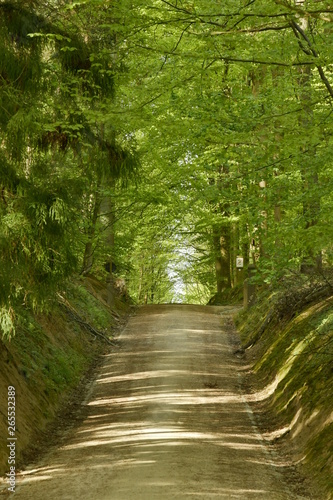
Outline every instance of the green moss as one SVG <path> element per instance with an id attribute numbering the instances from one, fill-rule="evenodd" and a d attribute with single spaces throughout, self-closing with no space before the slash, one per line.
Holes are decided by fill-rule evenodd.
<path id="1" fill-rule="evenodd" d="M 94 324 L 97 329 L 102 330 L 109 328 L 112 321 L 112 317 L 109 309 L 98 300 L 93 294 L 88 291 L 86 287 L 83 285 L 72 286 L 68 292 L 70 297 L 71 302 L 81 315 L 89 321 Z"/>
<path id="2" fill-rule="evenodd" d="M 323 425 L 332 411 L 333 397 L 333 372 L 331 364 L 333 349 L 333 299 L 327 299 L 317 304 L 309 306 L 289 320 L 281 319 L 275 312 L 275 306 L 278 302 L 278 295 L 270 296 L 267 292 L 254 308 L 241 312 L 236 321 L 244 344 L 254 343 L 256 355 L 253 367 L 259 382 L 263 386 L 277 379 L 278 383 L 274 393 L 268 401 L 269 411 L 275 415 L 279 424 L 292 426 L 288 439 L 294 440 L 294 446 L 305 459 L 306 468 L 322 488 L 323 496 L 333 491 L 332 484 L 332 447 L 328 453 L 328 443 L 333 443 L 333 432 L 332 425 Z M 267 319 L 268 311 L 273 311 L 272 319 L 263 330 L 259 340 L 257 332 Z"/>
<path id="3" fill-rule="evenodd" d="M 333 474 L 325 474 L 324 472 L 332 468 L 333 454 L 333 443 L 332 439 L 333 431 L 333 423 L 332 423 L 316 434 L 310 442 L 308 446 L 307 464 L 310 465 L 310 471 L 315 477 L 323 490 L 327 492 L 328 496 L 327 498 L 333 498 Z"/>
<path id="4" fill-rule="evenodd" d="M 59 408 L 63 405 L 90 365 L 92 361 L 104 348 L 105 344 L 96 339 L 78 322 L 66 312 L 64 308 L 58 304 L 54 304 L 50 313 L 36 316 L 23 309 L 21 315 L 21 320 L 14 337 L 0 341 L 0 355 L 2 362 L 0 366 L 0 380 L 2 388 L 9 384 L 15 385 L 18 403 L 17 422 L 18 436 L 20 440 L 20 447 L 17 458 L 19 463 L 22 454 L 29 444 L 39 440 L 46 426 L 54 417 Z M 84 282 L 73 284 L 64 296 L 69 304 L 78 314 L 78 318 L 89 323 L 95 330 L 110 329 L 112 315 L 103 299 L 85 289 Z M 93 280 L 100 294 L 106 294 L 104 283 Z M 7 464 L 0 458 L 0 474 L 6 473 Z M 0 422 L 0 431 L 4 433 L 7 425 L 4 417 Z M 6 449 L 0 446 L 0 456 L 6 455 Z M 88 285 L 92 289 L 92 278 Z M 5 393 L 0 391 L 1 398 Z"/>

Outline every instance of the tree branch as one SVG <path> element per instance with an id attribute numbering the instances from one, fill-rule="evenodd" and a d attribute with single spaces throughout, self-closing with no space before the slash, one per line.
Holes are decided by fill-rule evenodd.
<path id="1" fill-rule="evenodd" d="M 296 36 L 299 38 L 295 33 L 299 33 L 308 46 L 307 50 L 299 40 L 299 43 L 301 49 L 308 55 L 312 54 L 315 58 L 319 58 L 319 55 L 313 46 L 310 40 L 307 36 L 303 29 L 292 19 L 291 25 Z M 321 65 L 314 64 L 318 70 L 320 77 L 327 89 L 331 97 L 333 98 L 333 89 L 325 74 L 323 69 Z"/>
<path id="2" fill-rule="evenodd" d="M 276 26 L 264 26 L 256 28 L 251 29 L 251 28 L 246 29 L 232 30 L 223 31 L 217 32 L 212 32 L 208 34 L 215 36 L 218 35 L 221 35 L 233 33 L 253 33 L 269 31 L 277 31 L 284 30 L 290 28 L 290 24 L 284 24 L 286 25 Z"/>

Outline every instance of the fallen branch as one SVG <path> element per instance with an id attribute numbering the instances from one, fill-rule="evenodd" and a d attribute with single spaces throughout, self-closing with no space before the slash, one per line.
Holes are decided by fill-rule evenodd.
<path id="1" fill-rule="evenodd" d="M 273 306 L 269 311 L 264 321 L 256 333 L 255 336 L 250 339 L 242 348 L 243 351 L 251 347 L 259 341 L 265 330 L 267 326 L 270 322 L 273 316 L 275 311 Z"/>
<path id="2" fill-rule="evenodd" d="M 75 322 L 79 324 L 83 327 L 90 333 L 101 338 L 106 342 L 114 347 L 118 347 L 118 345 L 109 339 L 100 331 L 95 329 L 91 324 L 84 320 L 82 318 L 68 302 L 59 294 L 58 295 L 60 299 L 60 303 L 64 308 L 69 316 L 71 316 Z"/>

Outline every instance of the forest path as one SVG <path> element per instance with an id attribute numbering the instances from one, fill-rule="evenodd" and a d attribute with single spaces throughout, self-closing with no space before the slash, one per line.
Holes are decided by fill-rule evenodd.
<path id="1" fill-rule="evenodd" d="M 50 452 L 40 464 L 23 472 L 17 483 L 15 499 L 33 500 L 121 500 L 246 499 L 292 500 L 300 497 L 291 492 L 280 471 L 284 467 L 271 454 L 258 432 L 250 408 L 240 390 L 242 363 L 233 356 L 228 323 L 233 309 L 229 307 L 163 305 L 143 307 L 130 321 L 119 337 L 120 347 L 107 354 L 103 366 L 86 399 L 86 418 L 78 427 L 72 430 L 64 444 L 59 448 Z"/>

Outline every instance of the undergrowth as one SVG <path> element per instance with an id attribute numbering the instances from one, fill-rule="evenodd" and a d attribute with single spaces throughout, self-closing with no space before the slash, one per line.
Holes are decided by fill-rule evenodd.
<path id="1" fill-rule="evenodd" d="M 94 361 L 105 349 L 107 344 L 92 332 L 103 330 L 106 340 L 112 336 L 114 319 L 117 315 L 118 326 L 120 315 L 126 313 L 126 306 L 120 311 L 111 311 L 99 296 L 105 289 L 105 284 L 92 278 L 86 278 L 74 283 L 59 295 L 59 302 L 54 302 L 50 311 L 36 315 L 23 308 L 20 317 L 20 321 L 15 335 L 10 338 L 6 337 L 0 339 L 0 408 L 6 408 L 8 386 L 15 386 L 17 403 L 16 420 L 16 436 L 20 445 L 17 450 L 17 465 L 21 464 L 23 458 L 29 454 L 29 448 L 34 448 L 37 442 L 42 441 L 44 431 L 64 404 L 70 401 L 71 394 Z M 6 441 L 0 444 L 0 475 L 8 472 Z M 0 433 L 5 436 L 8 430 L 4 412 L 0 420 Z M 74 310 L 77 314 L 68 314 L 69 310 Z M 98 288 L 98 293 L 93 293 L 95 288 Z"/>
<path id="2" fill-rule="evenodd" d="M 101 302 L 82 284 L 71 284 L 66 291 L 66 296 L 70 301 L 71 305 L 76 309 L 82 318 L 90 322 L 94 323 L 98 330 L 105 330 L 109 328 L 112 323 L 112 317 L 109 310 L 105 307 L 101 307 Z"/>
<path id="3" fill-rule="evenodd" d="M 333 298 L 328 287 L 319 285 L 310 287 L 306 285 L 301 289 L 296 289 L 295 285 L 283 286 L 278 292 L 267 289 L 262 291 L 253 307 L 240 313 L 236 319 L 246 354 L 254 357 L 253 370 L 262 388 L 271 388 L 264 405 L 276 418 L 277 426 L 288 429 L 283 439 L 292 447 L 295 462 L 300 461 L 322 491 L 322 498 L 333 499 L 333 419 L 332 415 L 333 393 Z"/>

